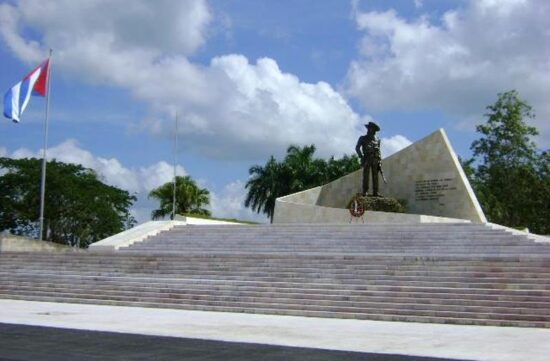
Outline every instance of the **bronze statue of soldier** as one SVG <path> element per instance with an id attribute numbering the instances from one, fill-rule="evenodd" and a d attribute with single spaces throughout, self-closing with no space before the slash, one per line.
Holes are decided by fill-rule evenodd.
<path id="1" fill-rule="evenodd" d="M 380 196 L 379 191 L 378 174 L 381 169 L 381 163 L 380 140 L 376 133 L 381 129 L 375 122 L 370 122 L 364 126 L 367 128 L 367 134 L 359 137 L 355 150 L 360 158 L 363 169 L 362 192 L 367 197 L 369 188 L 369 170 L 372 177 L 373 194 L 372 195 L 376 197 Z"/>

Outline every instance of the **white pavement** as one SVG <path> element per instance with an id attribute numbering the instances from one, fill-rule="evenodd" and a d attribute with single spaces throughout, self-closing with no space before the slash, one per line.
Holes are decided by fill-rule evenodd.
<path id="1" fill-rule="evenodd" d="M 364 352 L 397 354 L 448 358 L 452 359 L 514 361 L 522 360 L 537 361 L 548 361 L 550 357 L 550 329 L 450 325 L 352 320 L 226 313 L 128 307 L 72 304 L 24 301 L 0 299 L 0 323 L 18 324 L 101 331 L 226 341 Z"/>

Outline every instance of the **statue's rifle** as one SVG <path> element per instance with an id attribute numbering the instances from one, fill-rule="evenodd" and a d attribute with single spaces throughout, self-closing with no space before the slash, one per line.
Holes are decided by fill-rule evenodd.
<path id="1" fill-rule="evenodd" d="M 384 183 L 387 184 L 387 180 L 384 174 L 382 167 L 381 161 L 379 161 L 378 164 L 378 170 L 380 173 L 382 177 Z"/>

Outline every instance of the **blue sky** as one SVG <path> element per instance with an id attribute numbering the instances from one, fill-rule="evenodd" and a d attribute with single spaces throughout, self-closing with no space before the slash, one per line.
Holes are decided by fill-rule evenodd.
<path id="1" fill-rule="evenodd" d="M 6 91 L 46 57 L 50 47 L 54 49 L 49 146 L 50 157 L 95 168 L 105 181 L 139 195 L 134 212 L 139 221 L 145 221 L 156 204 L 145 196 L 153 188 L 171 179 L 173 158 L 174 114 L 179 113 L 178 173 L 190 175 L 212 192 L 212 209 L 215 216 L 266 220 L 243 207 L 248 168 L 255 164 L 264 164 L 271 153 L 281 158 L 290 144 L 316 144 L 320 156 L 351 154 L 365 122 L 374 119 L 382 126 L 383 154 L 388 155 L 442 127 L 446 130 L 458 155 L 470 157 L 469 145 L 476 138 L 475 125 L 483 121 L 484 108 L 495 101 L 497 94 L 514 88 L 534 107 L 537 117 L 534 123 L 542 134 L 535 140 L 541 149 L 550 145 L 550 100 L 550 35 L 548 28 L 550 5 L 544 0 L 432 0 L 372 1 L 314 0 L 273 1 L 261 0 L 115 1 L 27 0 L 0 2 L 0 87 Z M 42 146 L 44 99 L 33 98 L 20 123 L 0 122 L 0 155 L 13 157 L 38 156 Z"/>

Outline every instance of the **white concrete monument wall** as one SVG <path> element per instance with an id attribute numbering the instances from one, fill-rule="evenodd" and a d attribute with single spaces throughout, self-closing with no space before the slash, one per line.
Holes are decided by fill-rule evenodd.
<path id="1" fill-rule="evenodd" d="M 384 184 L 380 178 L 380 193 L 386 196 L 407 200 L 407 213 L 467 220 L 478 223 L 486 223 L 486 218 L 443 129 L 439 130 L 383 160 L 383 170 L 389 184 Z M 275 207 L 274 223 L 301 222 L 331 222 L 331 215 L 335 212 L 326 208 L 346 208 L 347 204 L 355 194 L 361 192 L 362 169 L 325 185 L 277 199 Z M 395 221 L 396 214 L 385 217 L 374 217 L 381 220 Z M 424 217 L 428 221 L 436 218 Z"/>

